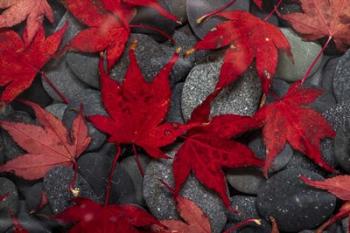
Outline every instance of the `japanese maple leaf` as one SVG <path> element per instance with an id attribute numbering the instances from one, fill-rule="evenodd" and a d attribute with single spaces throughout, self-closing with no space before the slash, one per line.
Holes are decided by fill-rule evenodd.
<path id="1" fill-rule="evenodd" d="M 72 233 L 110 233 L 114 232 L 129 233 L 140 233 L 145 231 L 138 230 L 141 228 L 150 227 L 155 224 L 159 224 L 158 220 L 139 207 L 127 204 L 119 205 L 101 205 L 89 199 L 78 198 L 74 200 L 75 205 L 64 210 L 63 212 L 56 216 L 57 219 L 67 223 L 73 223 L 74 225 L 69 232 Z"/>
<path id="2" fill-rule="evenodd" d="M 40 70 L 53 56 L 56 52 L 60 44 L 62 38 L 67 27 L 67 24 L 64 27 L 52 35 L 46 38 L 43 27 L 40 27 L 30 46 L 26 47 L 18 34 L 9 30 L 0 32 L 0 58 L 1 56 L 0 65 L 0 86 L 5 88 L 1 95 L 0 100 L 9 103 L 14 100 L 17 96 L 25 90 L 30 87 L 36 75 Z"/>
<path id="3" fill-rule="evenodd" d="M 52 168 L 59 165 L 63 165 L 67 166 L 72 165 L 75 161 L 87 147 L 90 142 L 90 138 L 88 135 L 88 130 L 81 112 L 75 119 L 73 123 L 71 133 L 69 134 L 61 121 L 51 114 L 43 109 L 38 105 L 31 102 L 24 102 L 34 110 L 37 120 L 40 125 L 36 125 L 3 121 L 0 122 L 0 126 L 8 132 L 18 145 L 24 149 L 27 153 L 14 159 L 9 161 L 5 164 L 0 166 L 0 172 L 13 172 L 18 176 L 22 177 L 28 180 L 33 180 L 41 178 Z"/>
<path id="4" fill-rule="evenodd" d="M 54 17 L 53 12 L 50 6 L 47 2 L 47 0 L 0 0 L 0 8 L 5 9 L 0 16 L 0 28 L 11 27 L 20 23 L 25 20 L 27 21 L 23 37 L 25 45 L 29 45 L 33 39 L 35 35 L 39 30 L 42 25 L 45 16 L 52 24 L 54 21 Z"/>
<path id="5" fill-rule="evenodd" d="M 111 68 L 119 58 L 123 52 L 130 33 L 129 22 L 135 14 L 135 9 L 129 6 L 149 6 L 155 8 L 163 15 L 174 20 L 177 19 L 166 11 L 154 0 L 129 0 L 125 1 L 115 0 L 65 0 L 65 4 L 67 8 L 79 21 L 88 26 L 88 28 L 79 32 L 70 42 L 65 49 L 70 50 L 91 53 L 106 51 L 107 55 L 108 68 Z"/>
<path id="6" fill-rule="evenodd" d="M 160 223 L 167 228 L 160 232 L 166 233 L 176 232 L 179 233 L 212 233 L 211 228 L 209 220 L 206 214 L 192 201 L 180 195 L 176 196 L 176 203 L 177 209 L 183 221 L 179 220 L 161 220 Z"/>
<path id="7" fill-rule="evenodd" d="M 322 91 L 312 88 L 306 88 L 300 87 L 300 82 L 295 82 L 289 89 L 286 95 L 281 99 L 275 102 L 265 106 L 258 111 L 255 116 L 256 120 L 262 124 L 263 128 L 263 132 L 264 142 L 266 146 L 266 157 L 264 169 L 265 176 L 267 176 L 268 170 L 275 158 L 284 147 L 287 142 L 295 149 L 299 151 L 312 160 L 321 167 L 328 171 L 334 171 L 323 159 L 320 150 L 320 140 L 327 137 L 335 137 L 335 132 L 334 131 L 327 121 L 323 118 L 321 114 L 306 106 L 306 105 L 311 103 L 322 94 Z"/>
<path id="8" fill-rule="evenodd" d="M 162 158 L 166 157 L 159 148 L 171 144 L 176 138 L 184 133 L 192 125 L 182 125 L 175 123 L 163 123 L 169 107 L 171 92 L 168 78 L 173 66 L 180 55 L 176 53 L 154 79 L 150 84 L 146 82 L 137 63 L 134 50 L 137 45 L 132 45 L 129 53 L 130 63 L 122 85 L 113 80 L 107 75 L 100 64 L 101 82 L 101 90 L 103 103 L 109 115 L 109 116 L 96 115 L 89 118 L 96 128 L 112 137 L 108 140 L 117 144 L 134 144 L 140 146 L 151 156 L 155 158 Z"/>
<path id="9" fill-rule="evenodd" d="M 329 38 L 328 42 L 333 39 L 338 49 L 344 52 L 349 47 L 350 43 L 350 0 L 301 0 L 300 1 L 303 12 L 299 13 L 300 12 L 283 15 L 282 17 L 289 22 L 296 31 L 302 34 L 304 38 L 311 40 L 316 40 L 325 37 Z"/>
<path id="10" fill-rule="evenodd" d="M 217 49 L 227 47 L 220 73 L 220 78 L 215 88 L 220 89 L 235 81 L 245 72 L 255 59 L 257 73 L 262 82 L 263 90 L 267 94 L 272 78 L 275 74 L 278 61 L 278 50 L 282 50 L 290 54 L 290 46 L 288 41 L 280 30 L 275 26 L 254 16 L 248 12 L 236 10 L 238 11 L 222 12 L 215 15 L 228 19 L 229 20 L 219 24 L 210 31 L 202 40 L 198 42 L 193 49 L 189 50 L 187 55 L 197 50 Z"/>
<path id="11" fill-rule="evenodd" d="M 316 233 L 320 233 L 324 231 L 328 227 L 336 222 L 338 220 L 350 216 L 350 175 L 340 175 L 335 177 L 323 180 L 324 181 L 313 181 L 306 177 L 301 177 L 302 180 L 307 184 L 320 189 L 326 190 L 336 196 L 340 199 L 346 201 L 342 206 L 337 214 L 332 217 L 323 224 L 317 229 Z M 348 228 L 350 231 L 350 222 Z"/>
<path id="12" fill-rule="evenodd" d="M 195 177 L 206 187 L 216 192 L 223 201 L 226 206 L 230 207 L 230 201 L 227 195 L 228 192 L 223 168 L 233 168 L 253 166 L 263 166 L 263 161 L 256 158 L 253 152 L 246 146 L 230 139 L 253 128 L 257 127 L 255 120 L 250 117 L 239 116 L 235 115 L 223 115 L 214 117 L 211 121 L 204 126 L 197 127 L 190 130 L 183 144 L 175 156 L 173 167 L 173 171 L 175 182 L 175 193 L 178 193 L 192 171 Z M 196 118 L 193 114 L 190 118 Z"/>

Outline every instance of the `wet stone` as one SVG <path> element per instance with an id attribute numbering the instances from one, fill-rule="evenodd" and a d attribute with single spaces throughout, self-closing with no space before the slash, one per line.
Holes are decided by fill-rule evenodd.
<path id="1" fill-rule="evenodd" d="M 77 115 L 80 110 L 82 104 L 84 116 L 87 117 L 94 115 L 107 115 L 102 105 L 101 99 L 100 92 L 91 89 L 87 89 L 80 92 L 78 97 L 72 100 L 68 105 L 66 109 L 63 117 L 63 121 L 67 128 L 71 128 L 73 122 Z M 100 148 L 106 139 L 106 135 L 96 129 L 90 122 L 86 122 L 88 126 L 89 134 L 92 139 L 90 144 L 86 151 L 92 151 Z"/>
<path id="2" fill-rule="evenodd" d="M 264 184 L 265 183 L 265 179 L 262 174 L 262 172 L 255 168 L 243 168 L 239 169 L 233 169 L 228 171 L 226 176 L 227 180 L 232 187 L 241 192 L 248 194 L 257 194 L 260 186 Z"/>
<path id="3" fill-rule="evenodd" d="M 321 46 L 313 42 L 306 42 L 293 31 L 290 29 L 285 28 L 281 28 L 282 33 L 286 36 L 291 46 L 291 51 L 293 55 L 294 61 L 284 52 L 280 52 L 278 67 L 276 74 L 276 76 L 281 78 L 287 81 L 292 82 L 302 79 L 308 68 L 321 49 Z M 315 73 L 319 67 L 321 63 L 322 57 L 319 61 L 314 67 L 310 75 Z"/>
<path id="4" fill-rule="evenodd" d="M 72 180 L 74 172 L 71 168 L 60 166 L 52 169 L 48 172 L 44 178 L 44 189 L 47 194 L 49 204 L 54 214 L 56 214 L 61 212 L 72 204 L 70 200 L 74 197 L 69 189 L 69 186 Z M 90 186 L 84 178 L 78 174 L 77 180 L 76 187 L 80 189 L 80 197 L 90 198 L 91 199 L 97 201 L 97 196 L 93 191 Z"/>
<path id="5" fill-rule="evenodd" d="M 279 225 L 280 231 L 293 232 L 305 229 L 311 229 L 316 227 L 327 219 L 334 211 L 336 200 L 335 196 L 321 190 L 315 189 L 305 184 L 299 179 L 300 175 L 305 176 L 314 180 L 320 180 L 323 178 L 319 174 L 303 169 L 287 169 L 276 174 L 267 180 L 266 184 L 260 189 L 256 200 L 258 211 L 261 215 L 267 219 L 270 216 L 274 216 Z"/>
<path id="6" fill-rule="evenodd" d="M 212 17 L 208 19 L 200 24 L 197 23 L 197 19 L 202 16 L 217 9 L 222 6 L 229 2 L 229 0 L 187 0 L 187 13 L 188 21 L 193 31 L 197 37 L 202 38 L 214 27 L 219 23 L 223 22 L 223 20 L 217 17 Z M 242 10 L 249 11 L 250 4 L 249 1 L 235 1 L 237 2 L 225 10 Z"/>
<path id="7" fill-rule="evenodd" d="M 261 85 L 259 80 L 254 71 L 250 70 L 245 73 L 243 77 L 223 90 L 223 91 L 213 102 L 211 112 L 212 116 L 224 114 L 252 115 L 258 107 L 261 94 Z M 201 64 L 196 66 L 192 69 L 185 82 L 182 95 L 182 102 L 181 104 L 183 116 L 185 120 L 189 119 L 191 114 L 195 107 L 199 105 L 214 89 L 217 82 L 222 62 L 212 62 L 214 63 Z"/>
<path id="8" fill-rule="evenodd" d="M 59 119 L 62 120 L 63 118 L 64 113 L 67 107 L 67 105 L 62 103 L 55 103 L 57 104 L 53 104 L 46 107 L 45 110 L 49 112 L 55 116 Z"/>
<path id="9" fill-rule="evenodd" d="M 349 100 L 350 96 L 350 81 L 349 83 L 350 70 L 349 65 L 350 67 L 350 50 L 348 50 L 344 55 L 340 57 L 336 67 L 335 74 L 333 80 L 333 91 L 338 103 L 341 103 Z"/>
<path id="10" fill-rule="evenodd" d="M 174 201 L 172 196 L 160 180 L 162 180 L 172 186 L 173 182 L 171 160 L 166 161 L 162 160 L 163 161 L 153 161 L 149 163 L 145 172 L 143 187 L 143 192 L 146 203 L 153 215 L 159 219 L 174 219 L 179 218 L 176 209 Z M 224 228 L 226 221 L 225 208 L 222 202 L 218 196 L 212 192 L 209 191 L 203 186 L 191 175 L 185 183 L 180 194 L 196 203 L 208 216 L 214 233 L 219 233 Z"/>
<path id="11" fill-rule="evenodd" d="M 79 172 L 89 184 L 97 196 L 99 201 L 104 202 L 105 196 L 105 190 L 112 163 L 113 158 L 107 154 L 97 153 L 89 153 L 81 156 L 78 160 Z M 125 169 L 118 164 L 113 176 L 112 185 L 111 196 L 110 203 L 138 203 L 136 200 L 135 188 L 133 185 L 133 181 Z"/>
<path id="12" fill-rule="evenodd" d="M 15 184 L 10 180 L 6 178 L 0 177 L 0 194 L 1 196 L 7 194 L 8 196 L 0 202 L 0 232 L 3 232 L 12 225 L 12 222 L 9 215 L 9 209 L 16 214 L 18 210 L 19 205 L 18 194 Z"/>
<path id="13" fill-rule="evenodd" d="M 167 6 L 170 12 L 174 15 L 183 23 L 185 23 L 187 20 L 186 4 L 186 0 L 179 0 L 175 1 L 171 0 L 163 0 L 163 1 Z"/>
<path id="14" fill-rule="evenodd" d="M 168 122 L 171 122 L 184 123 L 184 120 L 182 115 L 181 104 L 182 92 L 184 84 L 185 83 L 179 83 L 174 87 L 172 91 L 172 95 L 171 99 L 170 108 L 168 112 L 167 119 Z"/>

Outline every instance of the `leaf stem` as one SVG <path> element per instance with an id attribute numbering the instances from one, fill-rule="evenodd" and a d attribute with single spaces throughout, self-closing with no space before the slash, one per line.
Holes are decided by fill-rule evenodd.
<path id="1" fill-rule="evenodd" d="M 137 152 L 136 146 L 133 143 L 132 146 L 133 151 L 134 155 L 134 158 L 137 165 L 139 171 L 142 177 L 144 176 L 144 170 L 140 161 L 140 157 L 138 153 Z"/>
<path id="2" fill-rule="evenodd" d="M 331 36 L 329 36 L 325 44 L 324 44 L 322 48 L 316 57 L 308 68 L 304 76 L 303 77 L 301 82 L 300 85 L 302 85 L 309 76 L 311 73 L 314 67 L 317 63 L 321 57 L 323 53 L 329 44 L 333 37 Z"/>
<path id="3" fill-rule="evenodd" d="M 115 170 L 117 165 L 117 163 L 120 157 L 121 153 L 121 149 L 120 145 L 117 145 L 117 152 L 113 160 L 111 169 L 109 174 L 108 181 L 105 191 L 105 201 L 104 205 L 107 206 L 109 202 L 111 192 L 113 176 Z"/>
<path id="4" fill-rule="evenodd" d="M 156 32 L 158 33 L 165 38 L 170 41 L 171 41 L 171 42 L 174 46 L 176 43 L 173 37 L 168 34 L 162 30 L 156 27 L 150 26 L 151 25 L 135 24 L 130 24 L 129 27 L 131 28 L 135 28 L 144 29 Z"/>
<path id="5" fill-rule="evenodd" d="M 268 21 L 272 16 L 274 13 L 278 12 L 278 7 L 281 5 L 282 1 L 283 0 L 279 0 L 277 4 L 275 6 L 274 4 L 274 8 L 264 19 L 264 21 Z"/>
<path id="6" fill-rule="evenodd" d="M 69 103 L 68 99 L 64 96 L 62 92 L 58 90 L 58 89 L 51 81 L 47 76 L 45 72 L 41 71 L 41 76 L 42 78 L 53 90 L 65 104 L 68 104 Z"/>
<path id="7" fill-rule="evenodd" d="M 208 18 L 217 14 L 223 11 L 233 5 L 236 1 L 237 0 L 230 0 L 230 1 L 226 3 L 226 4 L 219 8 L 202 16 L 196 20 L 197 24 L 200 24 L 201 23 Z"/>
<path id="8" fill-rule="evenodd" d="M 224 233 L 228 233 L 232 232 L 249 224 L 254 223 L 257 225 L 261 225 L 261 221 L 260 219 L 250 218 L 248 219 L 247 219 L 237 224 L 236 224 L 225 231 Z"/>
<path id="9" fill-rule="evenodd" d="M 79 194 L 79 188 L 75 186 L 77 186 L 78 169 L 78 166 L 76 160 L 74 160 L 72 161 L 73 167 L 73 177 L 69 185 L 69 191 L 74 195 L 72 196 L 77 197 Z"/>

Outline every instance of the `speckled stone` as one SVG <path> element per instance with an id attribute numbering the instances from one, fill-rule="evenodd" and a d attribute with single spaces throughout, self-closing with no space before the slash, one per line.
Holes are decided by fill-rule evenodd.
<path id="1" fill-rule="evenodd" d="M 240 169 L 230 169 L 227 173 L 226 177 L 229 184 L 234 188 L 239 191 L 243 193 L 250 194 L 257 194 L 260 186 L 264 184 L 265 183 L 265 179 L 262 174 L 262 172 L 255 168 L 242 168 Z"/>
<path id="2" fill-rule="evenodd" d="M 251 196 L 235 195 L 231 197 L 231 207 L 238 211 L 238 214 L 227 211 L 227 215 L 229 223 L 230 222 L 240 222 L 246 219 L 251 218 L 259 218 L 259 215 L 256 208 L 256 197 Z"/>
<path id="3" fill-rule="evenodd" d="M 18 210 L 19 205 L 18 194 L 15 184 L 10 180 L 6 178 L 2 177 L 0 177 L 0 195 L 4 195 L 6 194 L 8 195 L 4 200 L 0 202 L 0 232 L 4 232 L 6 229 L 12 225 L 12 224 L 11 220 L 10 222 L 9 209 L 15 213 L 16 214 Z"/>
<path id="4" fill-rule="evenodd" d="M 48 172 L 44 178 L 44 188 L 46 192 L 48 198 L 49 204 L 52 210 L 55 214 L 62 212 L 66 208 L 71 205 L 70 201 L 73 197 L 73 196 L 69 189 L 69 185 L 73 177 L 73 171 L 71 168 L 59 166 L 52 169 Z M 88 183 L 78 174 L 76 186 L 80 189 L 80 197 L 85 197 L 97 201 L 97 197 L 93 191 Z"/>
<path id="5" fill-rule="evenodd" d="M 175 15 L 178 19 L 179 20 L 183 23 L 185 23 L 187 20 L 186 8 L 186 4 L 187 0 L 176 0 L 178 1 L 170 0 L 163 0 L 167 5 L 169 9 L 170 12 Z"/>
<path id="6" fill-rule="evenodd" d="M 291 82 L 296 81 L 302 79 L 308 68 L 321 49 L 321 46 L 313 42 L 306 42 L 294 32 L 290 29 L 286 28 L 281 28 L 282 33 L 284 34 L 290 43 L 291 47 L 291 51 L 294 59 L 294 64 L 290 57 L 282 51 L 280 54 L 277 72 L 276 71 L 276 76 Z M 314 68 L 310 75 L 316 72 L 319 67 L 321 63 L 322 57 L 321 58 Z"/>
<path id="7" fill-rule="evenodd" d="M 334 141 L 334 150 L 335 158 L 338 163 L 345 171 L 350 172 L 350 119 L 343 130 L 338 130 L 336 137 Z"/>
<path id="8" fill-rule="evenodd" d="M 270 216 L 274 216 L 279 224 L 279 227 L 281 231 L 293 232 L 305 229 L 310 229 L 314 228 L 326 220 L 334 212 L 336 201 L 336 197 L 324 191 L 313 188 L 303 183 L 299 178 L 300 174 L 315 180 L 319 180 L 323 178 L 319 174 L 303 169 L 297 168 L 295 169 L 287 169 L 278 173 L 267 180 L 266 184 L 260 189 L 256 200 L 258 211 L 261 215 L 267 219 Z"/>
<path id="9" fill-rule="evenodd" d="M 181 104 L 182 92 L 184 84 L 185 83 L 179 83 L 174 87 L 172 91 L 172 95 L 171 99 L 170 106 L 167 116 L 167 121 L 170 122 L 184 123 L 184 120 L 182 115 Z"/>
<path id="10" fill-rule="evenodd" d="M 348 99 L 348 101 L 335 105 L 330 108 L 325 112 L 324 111 L 323 115 L 329 122 L 333 127 L 335 131 L 337 131 L 345 128 L 347 120 L 348 121 L 350 121 L 350 102 Z"/>
<path id="11" fill-rule="evenodd" d="M 57 104 L 53 104 L 46 107 L 45 110 L 56 116 L 58 119 L 62 120 L 64 113 L 67 107 L 67 105 L 62 103 L 55 103 Z"/>
<path id="12" fill-rule="evenodd" d="M 171 160 L 163 161 L 153 161 L 149 163 L 145 172 L 143 187 L 143 192 L 146 203 L 153 215 L 159 219 L 175 219 L 179 217 L 177 213 L 174 201 L 172 196 L 160 180 L 162 180 L 173 186 L 173 181 Z M 184 185 L 181 192 L 183 196 L 190 199 L 200 206 L 208 216 L 214 233 L 219 233 L 223 229 L 226 222 L 225 208 L 219 197 L 215 194 L 209 191 L 203 186 L 192 176 L 191 176 Z"/>
<path id="13" fill-rule="evenodd" d="M 231 85 L 224 89 L 222 93 L 215 99 L 212 105 L 211 114 L 212 116 L 231 113 L 231 114 L 246 115 L 252 115 L 256 110 L 258 106 L 261 94 L 261 86 L 259 80 L 254 71 L 248 71 L 243 77 Z M 189 119 L 191 114 L 195 107 L 199 105 L 214 89 L 217 82 L 222 62 L 212 62 L 214 63 L 201 64 L 196 66 L 192 69 L 185 82 L 182 95 L 182 110 L 185 120 Z"/>
<path id="14" fill-rule="evenodd" d="M 344 55 L 340 57 L 336 68 L 335 73 L 333 80 L 333 91 L 338 103 L 345 102 L 343 101 L 348 101 L 350 98 L 350 83 L 349 79 L 350 73 L 350 50 L 348 50 Z"/>

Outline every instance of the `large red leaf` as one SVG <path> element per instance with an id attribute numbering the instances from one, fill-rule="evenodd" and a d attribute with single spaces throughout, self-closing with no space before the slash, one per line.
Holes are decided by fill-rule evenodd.
<path id="1" fill-rule="evenodd" d="M 35 35 L 39 30 L 42 25 L 45 16 L 50 22 L 54 22 L 54 17 L 53 12 L 50 6 L 47 2 L 47 0 L 0 0 L 0 8 L 5 9 L 0 16 L 0 28 L 11 27 L 20 23 L 26 19 L 26 25 L 24 33 L 24 41 L 26 45 L 29 45 L 33 39 Z"/>
<path id="2" fill-rule="evenodd" d="M 29 124 L 4 121 L 0 122 L 1 127 L 7 131 L 19 146 L 23 148 L 27 153 L 14 159 L 9 161 L 5 164 L 0 166 L 0 172 L 13 172 L 18 176 L 31 180 L 42 178 L 51 168 L 60 165 L 72 165 L 76 158 L 80 156 L 82 152 L 86 149 L 90 142 L 90 138 L 88 135 L 88 130 L 83 118 L 82 113 L 78 114 L 73 123 L 70 135 L 61 121 L 51 114 L 43 109 L 39 105 L 29 102 L 24 102 L 33 108 L 38 121 L 40 125 L 33 125 Z"/>
<path id="3" fill-rule="evenodd" d="M 111 136 L 109 141 L 119 144 L 135 144 L 141 147 L 151 156 L 155 158 L 161 158 L 165 156 L 160 148 L 174 142 L 176 138 L 184 133 L 191 125 L 183 125 L 175 123 L 163 123 L 168 110 L 170 101 L 171 93 L 168 77 L 179 56 L 178 52 L 173 56 L 169 62 L 154 79 L 150 84 L 146 82 L 137 63 L 133 45 L 129 53 L 130 60 L 130 64 L 125 77 L 125 80 L 122 85 L 113 80 L 106 74 L 100 65 L 102 99 L 109 116 L 96 115 L 89 118 L 97 128 Z"/>
<path id="4" fill-rule="evenodd" d="M 41 26 L 30 46 L 26 47 L 18 34 L 13 31 L 6 31 L 0 32 L 0 58 L 1 56 L 0 65 L 0 86 L 5 87 L 2 93 L 0 100 L 8 103 L 12 101 L 23 91 L 30 87 L 36 75 L 40 70 L 53 56 L 56 52 L 58 48 L 64 33 L 67 27 L 67 25 L 46 39 L 44 30 Z"/>
<path id="5" fill-rule="evenodd" d="M 192 171 L 195 177 L 206 187 L 216 192 L 223 201 L 226 206 L 230 206 L 230 202 L 227 194 L 228 192 L 223 168 L 233 168 L 253 166 L 263 166 L 263 161 L 256 158 L 253 152 L 246 146 L 230 139 L 248 130 L 257 127 L 255 120 L 249 117 L 238 116 L 234 115 L 224 115 L 215 117 L 209 123 L 204 126 L 192 129 L 186 137 L 185 141 L 177 153 L 173 165 L 173 170 L 175 182 L 175 193 L 179 193 L 182 186 Z"/>
<path id="6" fill-rule="evenodd" d="M 147 6 L 155 8 L 163 15 L 173 20 L 177 19 L 165 10 L 154 0 L 129 0 L 125 1 L 115 0 L 64 0 L 65 4 L 69 11 L 80 21 L 89 27 L 86 29 L 79 32 L 70 42 L 65 49 L 91 53 L 95 53 L 105 51 L 107 52 L 107 56 L 108 68 L 111 68 L 119 58 L 123 52 L 130 33 L 129 22 L 135 14 L 135 10 L 132 6 Z"/>
<path id="7" fill-rule="evenodd" d="M 179 195 L 176 198 L 177 209 L 183 221 L 179 220 L 163 220 L 159 222 L 167 228 L 162 231 L 162 233 L 169 233 L 173 232 L 182 233 L 212 233 L 211 228 L 209 220 L 207 216 L 195 203 L 190 200 Z"/>
<path id="8" fill-rule="evenodd" d="M 301 5 L 303 12 L 299 12 L 283 15 L 283 18 L 291 23 L 292 27 L 298 32 L 302 34 L 304 38 L 311 40 L 316 40 L 325 37 L 333 38 L 336 45 L 339 50 L 344 51 L 349 47 L 350 43 L 350 0 L 300 0 Z"/>
<path id="9" fill-rule="evenodd" d="M 138 230 L 138 228 L 150 227 L 155 224 L 159 226 L 159 221 L 140 208 L 132 205 L 123 204 L 125 205 L 106 205 L 104 206 L 94 202 L 89 199 L 78 198 L 74 200 L 75 205 L 66 209 L 56 217 L 57 219 L 67 223 L 73 223 L 74 225 L 69 232 L 72 233 L 110 233 L 114 232 L 127 233 L 140 233 L 145 231 Z"/>
<path id="10" fill-rule="evenodd" d="M 282 50 L 290 54 L 290 46 L 288 41 L 282 33 L 277 27 L 262 20 L 245 11 L 228 11 L 216 14 L 228 20 L 216 26 L 200 41 L 195 45 L 194 50 L 227 48 L 224 58 L 224 62 L 221 68 L 220 77 L 217 86 L 218 90 L 236 80 L 245 72 L 255 59 L 256 67 L 258 75 L 262 82 L 263 86 L 263 91 L 267 94 L 272 78 L 275 74 L 278 61 L 278 50 Z"/>
<path id="11" fill-rule="evenodd" d="M 316 89 L 300 87 L 300 81 L 291 86 L 286 95 L 281 99 L 271 104 L 265 106 L 256 113 L 255 117 L 263 126 L 263 135 L 267 153 L 264 169 L 265 176 L 267 176 L 268 170 L 275 158 L 284 147 L 287 142 L 295 149 L 303 153 L 317 164 L 328 171 L 334 171 L 323 159 L 320 150 L 320 140 L 327 137 L 335 137 L 335 132 L 334 131 L 327 121 L 323 118 L 321 114 L 305 106 L 306 105 L 312 103 L 317 97 L 321 95 L 321 91 Z"/>

